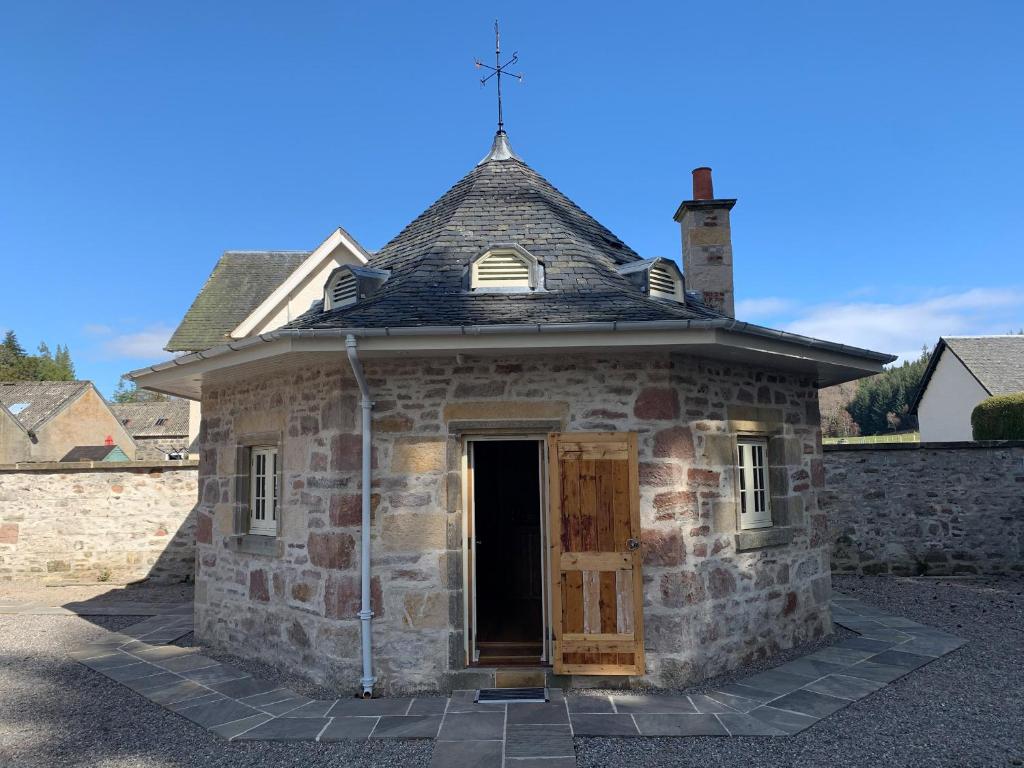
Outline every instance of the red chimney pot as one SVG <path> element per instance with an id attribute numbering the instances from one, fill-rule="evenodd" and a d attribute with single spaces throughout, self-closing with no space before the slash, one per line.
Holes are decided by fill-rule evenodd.
<path id="1" fill-rule="evenodd" d="M 712 179 L 712 169 L 709 167 L 700 167 L 692 170 L 693 182 L 693 200 L 710 200 L 714 198 Z"/>

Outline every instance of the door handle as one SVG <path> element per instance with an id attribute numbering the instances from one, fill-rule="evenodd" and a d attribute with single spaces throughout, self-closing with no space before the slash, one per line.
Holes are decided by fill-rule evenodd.
<path id="1" fill-rule="evenodd" d="M 640 540 L 633 538 L 629 538 L 626 543 L 629 550 L 633 551 L 637 550 L 640 546 Z"/>

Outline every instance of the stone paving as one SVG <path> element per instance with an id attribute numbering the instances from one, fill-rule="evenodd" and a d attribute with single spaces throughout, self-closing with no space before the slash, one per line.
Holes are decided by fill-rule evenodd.
<path id="1" fill-rule="evenodd" d="M 313 700 L 181 647 L 165 645 L 192 631 L 192 616 L 181 612 L 157 615 L 74 651 L 72 658 L 227 740 L 324 741 L 351 739 L 434 738 L 433 766 L 484 766 L 565 768 L 576 765 L 573 737 L 742 736 L 783 736 L 797 734 L 844 707 L 964 644 L 955 636 L 903 618 L 891 616 L 854 599 L 836 595 L 832 604 L 834 622 L 860 635 L 705 694 L 658 694 L 566 695 L 552 688 L 549 703 L 474 704 L 475 691 L 456 691 L 449 697 Z"/>

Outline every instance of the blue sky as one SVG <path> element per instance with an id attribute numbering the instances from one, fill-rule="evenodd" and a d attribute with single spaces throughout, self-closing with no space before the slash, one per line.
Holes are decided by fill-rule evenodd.
<path id="1" fill-rule="evenodd" d="M 25 345 L 68 343 L 80 374 L 110 394 L 121 372 L 167 357 L 160 350 L 222 251 L 229 249 L 311 249 L 340 224 L 371 249 L 378 248 L 467 171 L 487 151 L 494 129 L 494 93 L 480 88 L 472 59 L 493 55 L 491 24 L 500 15 L 505 47 L 519 50 L 525 81 L 507 86 L 506 125 L 514 147 L 531 165 L 645 256 L 679 256 L 679 232 L 671 214 L 690 191 L 690 168 L 711 165 L 718 195 L 739 198 L 733 217 L 738 313 L 742 319 L 906 355 L 944 334 L 999 333 L 1024 326 L 1024 217 L 1021 213 L 1024 121 L 1024 3 L 893 2 L 574 3 L 115 2 L 38 0 L 7 5 L 0 31 L 0 256 L 6 278 L 0 286 L 0 329 L 13 327 Z"/>

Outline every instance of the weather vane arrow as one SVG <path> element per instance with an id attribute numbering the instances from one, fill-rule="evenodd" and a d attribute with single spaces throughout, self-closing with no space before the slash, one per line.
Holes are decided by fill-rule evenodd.
<path id="1" fill-rule="evenodd" d="M 514 52 L 509 60 L 502 64 L 501 59 L 499 24 L 496 20 L 494 25 L 496 46 L 495 55 L 495 66 L 488 65 L 480 59 L 475 60 L 476 69 L 487 69 L 491 72 L 479 80 L 482 87 L 491 79 L 495 77 L 497 88 L 498 124 L 498 133 L 504 135 L 501 81 L 502 75 L 507 75 L 516 79 L 521 82 L 525 76 L 521 73 L 506 72 L 506 69 L 518 63 L 518 53 Z"/>

